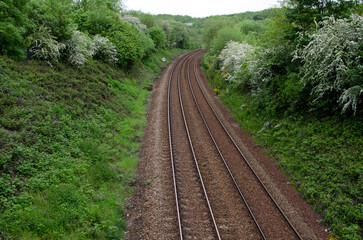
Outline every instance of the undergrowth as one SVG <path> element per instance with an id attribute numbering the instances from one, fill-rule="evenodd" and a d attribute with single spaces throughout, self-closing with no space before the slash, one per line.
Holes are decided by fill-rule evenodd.
<path id="1" fill-rule="evenodd" d="M 130 72 L 126 73 L 116 67 L 96 61 L 90 61 L 81 69 L 58 63 L 51 67 L 37 61 L 16 62 L 5 57 L 0 57 L 0 238 L 6 239 L 122 239 L 126 225 L 123 213 L 126 198 L 132 194 L 132 185 L 135 181 L 139 147 L 145 124 L 147 103 L 150 93 L 147 89 L 159 73 L 159 69 L 165 67 L 180 50 L 159 51 Z M 160 61 L 162 57 L 169 59 L 164 63 Z"/>
<path id="2" fill-rule="evenodd" d="M 362 239 L 363 205 L 363 184 L 362 180 L 363 144 L 363 120 L 356 117 L 345 119 L 339 116 L 323 117 L 312 114 L 307 115 L 296 113 L 292 113 L 285 116 L 272 116 L 258 109 L 252 97 L 222 80 L 219 75 L 215 75 L 207 70 L 211 85 L 219 96 L 223 96 L 234 109 L 259 137 L 273 149 L 287 165 L 302 183 L 302 194 L 323 217 L 323 221 L 330 226 L 332 234 L 342 239 L 349 239 L 353 240 Z M 240 125 L 247 130 L 241 121 Z"/>

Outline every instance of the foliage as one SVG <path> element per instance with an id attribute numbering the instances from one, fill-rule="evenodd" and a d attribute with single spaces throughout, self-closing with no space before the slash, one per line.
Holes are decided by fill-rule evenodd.
<path id="1" fill-rule="evenodd" d="M 250 20 L 245 20 L 238 24 L 238 28 L 240 28 L 242 34 L 247 35 L 252 32 L 261 33 L 263 33 L 265 30 L 264 26 L 261 22 Z"/>
<path id="2" fill-rule="evenodd" d="M 141 23 L 140 19 L 134 16 L 130 15 L 125 15 L 121 17 L 121 21 L 122 20 L 129 23 L 130 24 L 137 28 L 139 31 L 146 32 L 147 28 L 147 26 L 146 25 Z"/>
<path id="3" fill-rule="evenodd" d="M 230 25 L 230 21 L 229 19 L 225 17 L 218 16 L 216 17 L 212 17 L 206 20 L 206 21 L 203 26 L 203 33 L 202 40 L 204 44 L 206 49 L 208 49 L 211 47 L 211 43 L 213 39 L 217 36 L 218 31 L 225 27 L 226 26 Z M 228 40 L 233 40 L 231 39 L 230 39 Z"/>
<path id="4" fill-rule="evenodd" d="M 286 14 L 290 22 L 294 22 L 298 27 L 305 31 L 315 27 L 315 22 L 319 22 L 323 20 L 327 16 L 334 16 L 340 18 L 349 17 L 349 16 L 354 8 L 357 7 L 357 3 L 353 0 L 341 0 L 337 1 L 331 0 L 290 0 L 286 1 L 289 7 L 287 10 Z M 299 31 L 297 27 L 295 30 Z"/>
<path id="5" fill-rule="evenodd" d="M 241 42 L 243 40 L 243 36 L 238 28 L 230 27 L 226 27 L 219 30 L 214 38 L 210 43 L 211 49 L 211 54 L 218 55 L 223 49 L 229 41 Z"/>
<path id="6" fill-rule="evenodd" d="M 156 25 L 155 17 L 153 15 L 144 13 L 141 13 L 140 17 L 139 17 L 142 24 L 146 25 L 149 29 Z"/>
<path id="7" fill-rule="evenodd" d="M 46 0 L 42 1 L 36 0 L 31 0 L 30 8 L 31 8 L 30 18 L 38 24 L 36 25 L 42 25 L 46 27 L 51 31 L 53 36 L 55 36 L 56 40 L 60 42 L 63 42 L 71 38 L 73 31 L 75 27 L 74 22 L 71 16 L 73 4 L 73 0 Z"/>
<path id="8" fill-rule="evenodd" d="M 117 52 L 115 47 L 106 37 L 102 37 L 102 36 L 97 35 L 93 37 L 92 42 L 93 47 L 94 51 L 94 58 L 103 60 L 107 60 L 108 62 L 115 63 L 118 61 L 117 57 Z"/>
<path id="9" fill-rule="evenodd" d="M 276 8 L 268 8 L 270 9 L 266 9 L 259 11 L 250 11 L 239 13 L 227 15 L 228 16 L 235 18 L 247 20 L 250 20 L 259 21 L 267 19 L 273 17 L 275 12 Z"/>
<path id="10" fill-rule="evenodd" d="M 250 54 L 254 51 L 254 47 L 250 45 L 245 43 L 241 43 L 230 41 L 227 45 L 222 51 L 218 58 L 222 61 L 222 69 L 224 73 L 224 78 L 228 81 L 236 81 L 237 77 L 240 73 L 243 64 L 247 61 Z"/>
<path id="11" fill-rule="evenodd" d="M 143 56 L 143 51 L 138 32 L 136 29 L 127 23 L 120 22 L 118 26 L 114 27 L 110 33 L 108 33 L 108 37 L 115 47 L 117 52 L 118 64 L 122 67 L 129 67 L 134 62 L 142 58 Z"/>
<path id="12" fill-rule="evenodd" d="M 75 22 L 78 26 L 79 30 L 90 33 L 95 35 L 98 34 L 104 34 L 108 32 L 114 24 L 115 25 L 119 19 L 118 14 L 111 10 L 105 5 L 101 5 L 99 6 L 89 6 L 90 9 L 84 8 L 79 8 L 75 14 L 74 18 Z"/>
<path id="13" fill-rule="evenodd" d="M 178 22 L 172 22 L 170 23 L 171 29 L 170 34 L 168 37 L 168 46 L 174 48 L 188 49 L 190 45 L 189 38 L 189 30 L 186 25 L 183 24 Z"/>
<path id="14" fill-rule="evenodd" d="M 155 50 L 155 46 L 154 42 L 148 34 L 139 31 L 138 33 L 138 37 L 141 45 L 141 58 L 143 58 L 151 55 L 151 53 Z"/>
<path id="15" fill-rule="evenodd" d="M 161 49 L 165 48 L 166 42 L 166 35 L 163 29 L 159 27 L 153 27 L 149 30 L 149 34 L 151 38 L 154 42 L 156 48 L 161 48 Z"/>
<path id="16" fill-rule="evenodd" d="M 310 41 L 308 45 L 302 48 L 296 50 L 295 58 L 301 58 L 304 64 L 301 70 L 302 80 L 313 87 L 311 94 L 316 97 L 315 102 L 324 97 L 329 105 L 330 103 L 334 107 L 335 103 L 340 97 L 340 103 L 344 105 L 343 112 L 350 106 L 356 114 L 357 108 L 361 101 L 359 98 L 360 93 L 359 88 L 362 89 L 362 81 L 363 69 L 361 55 L 362 50 L 362 45 L 361 41 L 363 37 L 363 17 L 356 15 L 352 15 L 351 20 L 345 19 L 336 19 L 332 17 L 322 22 L 322 27 L 315 33 L 309 35 Z M 325 95 L 328 95 L 329 99 L 326 99 Z M 348 90 L 355 87 L 355 90 Z M 334 92 L 334 95 L 327 93 Z"/>
<path id="17" fill-rule="evenodd" d="M 27 30 L 26 28 L 29 24 L 29 20 L 27 18 L 27 6 L 28 0 L 21 0 L 17 1 L 9 0 L 2 0 L 0 3 L 0 54 L 5 55 L 17 57 L 22 57 L 24 54 L 20 47 L 26 46 L 26 44 L 24 36 Z"/>
<path id="18" fill-rule="evenodd" d="M 296 36 L 296 33 L 291 31 L 294 27 L 293 28 L 293 23 L 290 23 L 287 18 L 286 13 L 287 10 L 284 8 L 280 8 L 282 9 L 277 9 L 273 12 L 275 13 L 273 17 L 269 18 L 264 21 L 265 28 L 266 30 L 264 35 L 263 36 L 264 40 L 265 40 L 263 44 L 268 46 L 265 47 L 274 46 L 272 47 L 279 46 L 289 44 L 291 44 L 287 39 L 295 38 L 290 35 Z"/>
<path id="19" fill-rule="evenodd" d="M 66 45 L 62 43 L 57 42 L 49 29 L 43 26 L 39 26 L 38 33 L 33 37 L 35 38 L 33 42 L 31 49 L 30 47 L 30 52 L 32 53 L 34 58 L 45 61 L 47 64 L 52 65 L 52 63 L 58 62 L 59 59 L 61 55 L 61 50 L 65 49 Z"/>
<path id="20" fill-rule="evenodd" d="M 140 20 L 141 24 L 145 25 L 148 29 L 149 29 L 155 26 L 157 22 L 157 21 L 154 15 L 148 14 L 149 13 L 145 13 L 138 11 L 128 11 L 127 14 L 136 17 Z"/>
<path id="21" fill-rule="evenodd" d="M 344 239 L 361 239 L 362 230 L 361 226 L 362 186 L 360 174 L 362 170 L 361 158 L 362 140 L 362 115 L 361 106 L 363 98 L 362 73 L 362 16 L 349 14 L 353 12 L 359 12 L 359 7 L 346 1 L 318 1 L 288 1 L 297 5 L 288 5 L 279 10 L 274 10 L 275 15 L 271 18 L 265 19 L 263 23 L 248 21 L 236 18 L 212 17 L 203 22 L 203 40 L 209 51 L 204 57 L 203 65 L 219 96 L 223 96 L 243 118 L 279 155 L 303 184 L 302 195 L 324 216 L 324 222 L 328 223 L 334 236 Z M 345 15 L 351 17 L 344 20 Z"/>
<path id="22" fill-rule="evenodd" d="M 67 59 L 69 63 L 78 67 L 80 67 L 84 65 L 86 61 L 90 59 L 94 53 L 94 46 L 90 37 L 89 38 L 86 34 L 79 31 L 75 30 L 72 35 L 71 39 L 67 40 L 66 45 Z"/>
<path id="23" fill-rule="evenodd" d="M 159 73 L 161 66 L 166 67 L 179 51 L 167 51 L 163 50 L 128 75 L 115 66 L 95 61 L 89 61 L 80 70 L 63 63 L 56 63 L 51 67 L 35 61 L 16 62 L 0 56 L 1 77 L 0 82 L 0 227 L 1 237 L 5 239 L 122 239 L 125 231 L 126 225 L 124 210 L 125 200 L 132 192 L 132 185 L 135 181 L 139 149 L 146 118 L 146 105 L 150 92 L 145 89 Z M 166 63 L 160 60 L 162 56 L 168 57 Z"/>
<path id="24" fill-rule="evenodd" d="M 329 225 L 333 234 L 343 239 L 360 239 L 362 230 L 360 222 L 363 216 L 361 209 L 363 200 L 362 195 L 363 189 L 361 173 L 362 169 L 361 157 L 363 145 L 363 123 L 361 118 L 357 117 L 343 118 L 343 116 L 327 117 L 322 117 L 317 114 L 311 114 L 300 115 L 295 112 L 282 118 L 269 115 L 257 108 L 255 97 L 245 94 L 231 84 L 226 84 L 225 80 L 205 66 L 213 87 L 218 87 L 218 93 L 223 96 L 248 125 L 270 146 L 296 175 L 306 191 L 301 192 L 305 197 L 323 217 L 323 221 Z M 241 127 L 245 126 L 240 121 Z M 297 84 L 299 89 L 298 81 L 293 87 Z"/>

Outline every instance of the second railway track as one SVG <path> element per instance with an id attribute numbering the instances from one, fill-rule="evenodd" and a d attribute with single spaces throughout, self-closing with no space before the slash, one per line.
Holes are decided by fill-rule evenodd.
<path id="1" fill-rule="evenodd" d="M 224 126 L 205 95 L 205 87 L 201 82 L 201 71 L 197 69 L 197 65 L 200 61 L 203 51 L 199 50 L 184 55 L 174 66 L 169 78 L 168 103 L 168 121 L 170 153 L 173 178 L 177 223 L 179 231 L 179 239 L 302 239 L 301 235 L 295 228 L 254 171 L 248 161 Z"/>

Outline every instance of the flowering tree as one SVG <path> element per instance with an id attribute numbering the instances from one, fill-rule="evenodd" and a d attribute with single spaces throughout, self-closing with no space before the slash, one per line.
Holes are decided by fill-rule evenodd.
<path id="1" fill-rule="evenodd" d="M 346 19 L 336 19 L 331 17 L 322 22 L 322 27 L 314 33 L 307 36 L 312 40 L 305 47 L 299 48 L 295 51 L 295 55 L 294 59 L 300 59 L 304 62 L 301 72 L 303 82 L 312 86 L 311 95 L 315 96 L 315 101 L 324 98 L 325 94 L 334 92 L 338 93 L 337 100 L 339 104 L 343 105 L 342 112 L 344 112 L 350 107 L 356 114 L 363 90 L 362 74 L 363 76 L 362 57 L 363 17 L 356 15 L 352 15 L 350 20 Z"/>
<path id="2" fill-rule="evenodd" d="M 92 42 L 93 53 L 95 58 L 102 59 L 106 60 L 112 63 L 116 63 L 118 61 L 116 48 L 115 47 L 113 44 L 108 38 L 97 35 L 93 37 Z"/>
<path id="3" fill-rule="evenodd" d="M 68 58 L 68 61 L 73 65 L 77 65 L 75 66 L 79 67 L 83 66 L 86 61 L 91 58 L 94 53 L 94 49 L 91 38 L 86 35 L 86 34 L 81 32 L 77 30 L 75 30 L 72 35 L 71 39 L 70 39 L 66 41 L 66 46 Z"/>
<path id="4" fill-rule="evenodd" d="M 125 15 L 120 17 L 121 19 L 122 20 L 132 25 L 138 29 L 139 31 L 146 32 L 147 30 L 147 26 L 144 24 L 142 24 L 139 18 L 131 15 Z"/>
<path id="5" fill-rule="evenodd" d="M 54 36 L 52 35 L 50 30 L 44 26 L 40 26 L 34 40 L 30 49 L 33 55 L 33 57 L 44 61 L 51 66 L 53 62 L 58 62 L 59 59 L 61 55 L 61 51 L 66 47 L 63 43 L 58 43 Z"/>
<path id="6" fill-rule="evenodd" d="M 224 73 L 224 78 L 228 81 L 236 81 L 237 77 L 241 70 L 242 65 L 247 61 L 250 54 L 254 51 L 254 47 L 246 43 L 242 43 L 231 41 L 230 41 L 222 51 L 218 58 L 222 61 L 222 65 L 223 63 L 222 69 Z"/>

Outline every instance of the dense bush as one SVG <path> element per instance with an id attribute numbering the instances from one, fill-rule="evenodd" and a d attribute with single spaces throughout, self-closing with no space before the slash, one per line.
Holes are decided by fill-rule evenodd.
<path id="1" fill-rule="evenodd" d="M 189 30 L 186 25 L 183 24 L 178 22 L 171 22 L 170 27 L 171 25 L 171 29 L 170 34 L 168 40 L 168 46 L 172 48 L 180 48 L 185 49 L 189 48 L 190 44 L 189 33 L 190 35 Z"/>
<path id="2" fill-rule="evenodd" d="M 214 38 L 210 43 L 211 47 L 211 54 L 218 55 L 226 45 L 229 41 L 241 42 L 243 39 L 243 37 L 241 33 L 238 28 L 232 27 L 226 27 L 219 30 Z"/>
<path id="3" fill-rule="evenodd" d="M 127 23 L 120 23 L 119 26 L 113 28 L 111 32 L 107 35 L 112 43 L 113 43 L 115 47 L 117 52 L 118 64 L 122 67 L 128 67 L 134 62 L 142 58 L 143 56 L 143 47 L 140 42 L 139 35 L 136 29 Z"/>
<path id="4" fill-rule="evenodd" d="M 59 60 L 61 55 L 61 51 L 65 49 L 66 45 L 62 43 L 58 43 L 54 36 L 52 35 L 50 30 L 44 26 L 40 26 L 38 30 L 38 33 L 33 37 L 35 38 L 33 42 L 31 49 L 30 47 L 30 52 L 32 53 L 34 58 L 39 59 L 44 61 L 48 64 L 51 65 Z"/>
<path id="5" fill-rule="evenodd" d="M 4 0 L 0 2 L 0 54 L 5 55 L 20 57 L 24 55 L 24 51 L 20 48 L 26 46 L 25 38 L 25 34 L 27 31 L 26 27 L 30 24 L 27 15 L 28 13 L 27 8 L 27 4 L 30 0 L 20 0 L 16 1 L 10 0 Z"/>
<path id="6" fill-rule="evenodd" d="M 247 35 L 252 32 L 259 33 L 263 33 L 265 30 L 265 28 L 262 22 L 255 21 L 251 20 L 245 20 L 236 26 L 241 29 L 242 34 Z"/>
<path id="7" fill-rule="evenodd" d="M 151 38 L 154 42 L 156 48 L 165 48 L 166 42 L 166 35 L 163 29 L 159 27 L 153 27 L 149 30 L 149 34 Z"/>
<path id="8" fill-rule="evenodd" d="M 237 78 L 241 75 L 241 70 L 243 72 L 242 65 L 249 60 L 249 58 L 254 51 L 254 47 L 250 45 L 245 43 L 241 43 L 230 41 L 227 45 L 222 51 L 218 58 L 222 61 L 223 76 L 227 81 L 234 82 L 238 83 L 240 79 Z"/>
<path id="9" fill-rule="evenodd" d="M 363 17 L 356 15 L 352 15 L 351 19 L 336 19 L 332 17 L 322 22 L 322 27 L 314 33 L 307 36 L 310 38 L 309 44 L 301 48 L 297 49 L 295 57 L 303 60 L 303 65 L 301 70 L 302 80 L 304 83 L 312 86 L 311 94 L 315 97 L 315 102 L 320 102 L 322 98 L 326 104 L 331 105 L 333 111 L 335 110 L 338 100 L 343 107 L 341 112 L 345 112 L 349 107 L 356 113 L 361 102 L 360 96 L 363 90 L 362 78 L 363 74 L 362 58 L 363 44 L 362 46 L 363 32 Z"/>
<path id="10" fill-rule="evenodd" d="M 106 37 L 102 37 L 102 36 L 97 35 L 93 37 L 92 41 L 94 52 L 94 58 L 108 61 L 112 63 L 116 63 L 118 60 L 116 56 L 117 56 L 117 52 L 115 47 Z"/>
<path id="11" fill-rule="evenodd" d="M 151 55 L 151 54 L 155 49 L 155 45 L 153 41 L 149 35 L 143 32 L 138 31 L 138 38 L 140 42 L 141 46 L 141 58 L 143 58 Z"/>
<path id="12" fill-rule="evenodd" d="M 78 26 L 79 30 L 95 35 L 98 34 L 103 34 L 109 31 L 114 24 L 116 24 L 120 17 L 113 11 L 106 7 L 108 6 L 100 5 L 102 6 L 94 6 L 89 9 L 83 8 L 78 9 L 74 15 L 75 22 Z"/>
<path id="13" fill-rule="evenodd" d="M 35 21 L 37 25 L 43 25 L 49 29 L 55 37 L 57 41 L 62 42 L 67 40 L 71 38 L 74 28 L 76 28 L 71 14 L 73 11 L 73 0 L 61 0 L 63 1 L 55 0 L 46 0 L 42 1 L 32 0 L 30 6 L 30 18 Z"/>
<path id="14" fill-rule="evenodd" d="M 66 43 L 66 51 L 67 59 L 69 63 L 78 67 L 80 67 L 85 64 L 85 62 L 91 58 L 94 53 L 94 49 L 91 38 L 84 33 L 83 33 L 79 31 L 75 30 L 72 35 L 71 39 L 67 40 Z"/>
<path id="15" fill-rule="evenodd" d="M 203 43 L 206 49 L 211 50 L 211 43 L 213 39 L 217 36 L 218 31 L 222 29 L 227 26 L 230 26 L 232 22 L 224 17 L 218 16 L 216 17 L 212 17 L 206 20 L 207 21 L 203 24 L 203 28 L 202 37 Z"/>
<path id="16" fill-rule="evenodd" d="M 147 31 L 147 27 L 146 25 L 141 23 L 140 19 L 134 16 L 130 15 L 125 15 L 121 17 L 122 20 L 126 22 L 127 22 L 135 27 L 140 31 L 145 32 Z"/>

